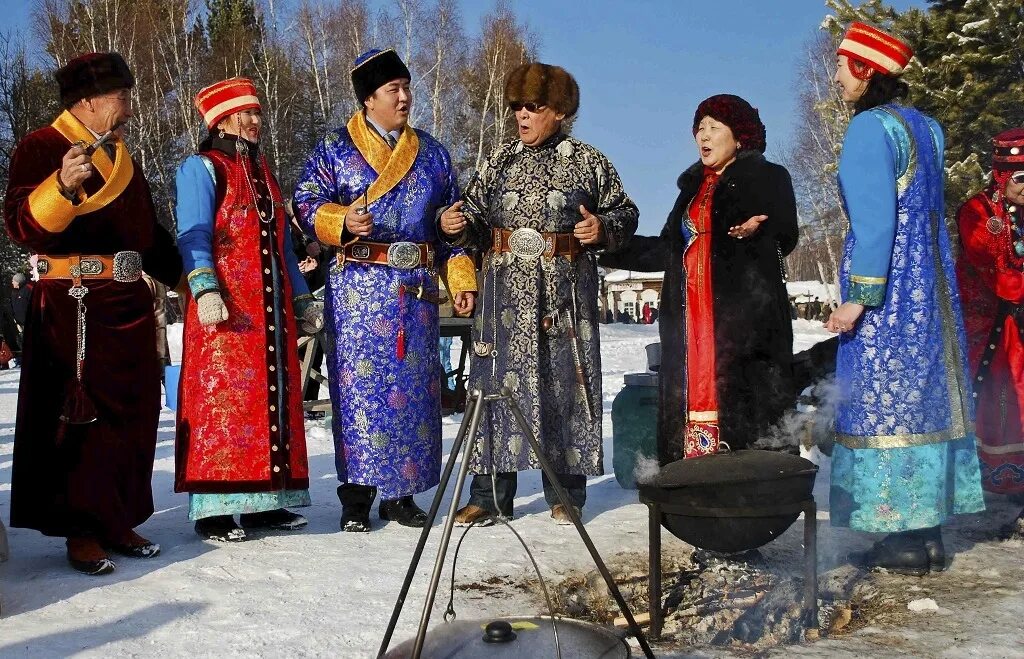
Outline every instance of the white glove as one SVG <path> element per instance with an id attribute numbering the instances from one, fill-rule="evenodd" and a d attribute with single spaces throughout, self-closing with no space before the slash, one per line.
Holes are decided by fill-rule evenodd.
<path id="1" fill-rule="evenodd" d="M 303 313 L 300 324 L 301 330 L 308 335 L 313 335 L 322 330 L 324 323 L 324 307 L 323 302 L 317 301 L 308 304 Z"/>
<path id="2" fill-rule="evenodd" d="M 228 319 L 228 311 L 219 292 L 210 292 L 201 296 L 197 301 L 197 317 L 202 326 L 207 327 L 215 325 Z"/>

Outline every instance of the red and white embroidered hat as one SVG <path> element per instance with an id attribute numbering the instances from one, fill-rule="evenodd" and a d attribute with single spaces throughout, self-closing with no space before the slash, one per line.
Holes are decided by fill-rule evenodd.
<path id="1" fill-rule="evenodd" d="M 201 90 L 195 97 L 195 104 L 208 127 L 213 129 L 225 116 L 248 109 L 257 109 L 261 108 L 256 89 L 252 81 L 246 78 L 231 78 L 211 85 Z"/>
<path id="2" fill-rule="evenodd" d="M 862 62 L 880 73 L 891 75 L 901 75 L 914 54 L 910 46 L 898 38 L 871 25 L 859 22 L 852 22 L 849 27 L 836 53 Z"/>

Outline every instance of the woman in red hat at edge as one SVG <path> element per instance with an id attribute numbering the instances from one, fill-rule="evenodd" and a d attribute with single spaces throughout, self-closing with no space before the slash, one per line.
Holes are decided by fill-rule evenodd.
<path id="1" fill-rule="evenodd" d="M 306 525 L 305 518 L 285 508 L 309 505 L 307 456 L 304 436 L 300 371 L 296 346 L 298 331 L 315 334 L 323 325 L 322 305 L 311 296 L 297 265 L 279 186 L 258 146 L 262 125 L 257 91 L 250 80 L 236 77 L 201 89 L 195 102 L 210 131 L 196 155 L 187 158 L 176 175 L 178 242 L 193 301 L 186 312 L 177 433 L 175 490 L 189 492 L 189 514 L 199 535 L 216 541 L 241 541 L 250 528 L 293 530 Z M 233 517 L 240 513 L 241 527 Z"/>
<path id="2" fill-rule="evenodd" d="M 962 248 L 957 270 L 962 300 L 976 404 L 976 426 L 983 487 L 993 493 L 1024 494 L 1024 327 L 1024 128 L 1016 128 L 999 134 L 993 139 L 992 176 L 990 184 L 967 201 L 959 210 L 958 219 Z M 1024 511 L 1020 512 L 1010 532 L 1024 538 Z"/>

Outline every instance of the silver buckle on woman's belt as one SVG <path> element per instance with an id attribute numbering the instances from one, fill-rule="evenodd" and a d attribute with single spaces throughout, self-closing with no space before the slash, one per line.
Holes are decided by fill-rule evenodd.
<path id="1" fill-rule="evenodd" d="M 388 265 L 395 268 L 407 270 L 413 269 L 419 266 L 421 261 L 421 253 L 419 245 L 413 242 L 402 241 L 393 243 L 388 247 L 387 256 Z"/>
<path id="2" fill-rule="evenodd" d="M 136 282 L 141 278 L 142 272 L 142 257 L 140 253 L 136 251 L 120 251 L 114 254 L 113 263 L 113 279 L 118 282 L 129 283 Z"/>
<path id="3" fill-rule="evenodd" d="M 508 236 L 508 248 L 511 253 L 520 258 L 532 259 L 537 258 L 545 252 L 547 248 L 547 242 L 541 233 L 535 229 L 523 227 L 515 230 Z"/>

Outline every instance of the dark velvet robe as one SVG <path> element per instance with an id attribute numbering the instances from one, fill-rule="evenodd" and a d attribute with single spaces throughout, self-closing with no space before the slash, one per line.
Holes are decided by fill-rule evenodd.
<path id="1" fill-rule="evenodd" d="M 83 382 L 99 414 L 95 423 L 66 426 L 59 442 L 60 416 L 68 384 L 75 376 L 77 304 L 68 294 L 70 279 L 39 280 L 34 289 L 24 331 L 23 366 L 19 394 L 12 479 L 11 524 L 15 527 L 33 528 L 52 536 L 89 535 L 104 537 L 142 524 L 153 512 L 151 482 L 160 402 L 160 374 L 156 354 L 152 296 L 145 282 L 121 283 L 110 280 L 86 280 L 87 344 Z M 111 255 L 124 249 L 142 252 L 144 270 L 168 286 L 175 286 L 181 274 L 181 262 L 169 233 L 158 225 L 148 185 L 137 162 L 130 183 L 118 197 L 101 209 L 76 217 L 63 231 L 49 231 L 50 221 L 33 216 L 28 195 L 54 175 L 72 144 L 55 129 L 48 126 L 25 136 L 13 155 L 4 212 L 7 230 L 14 241 L 43 255 Z M 90 196 L 101 187 L 100 175 L 96 172 L 83 186 Z"/>
<path id="2" fill-rule="evenodd" d="M 783 279 L 782 258 L 796 247 L 798 232 L 794 193 L 788 171 L 755 152 L 744 152 L 723 173 L 713 195 L 711 264 L 716 357 L 715 378 L 718 394 L 720 438 L 736 450 L 756 440 L 793 404 L 792 365 L 792 329 L 787 295 Z M 659 315 L 662 352 L 658 433 L 659 457 L 663 464 L 683 457 L 683 435 L 686 419 L 686 335 L 683 292 L 685 288 L 683 218 L 702 181 L 703 165 L 698 162 L 678 178 L 680 193 L 660 237 L 635 236 L 623 251 L 602 255 L 600 265 L 644 271 L 665 271 Z M 727 236 L 728 229 L 760 214 L 769 216 L 752 237 L 740 240 Z"/>

